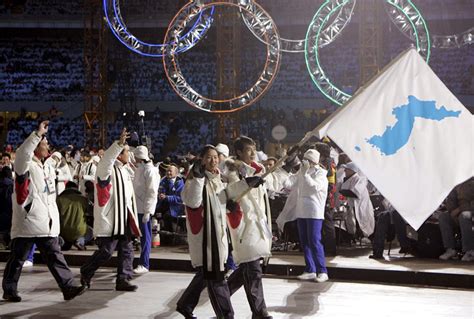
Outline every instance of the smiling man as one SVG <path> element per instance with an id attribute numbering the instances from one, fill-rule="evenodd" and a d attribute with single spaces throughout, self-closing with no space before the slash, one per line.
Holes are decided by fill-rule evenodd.
<path id="1" fill-rule="evenodd" d="M 231 295 L 243 285 L 247 294 L 247 298 L 252 312 L 252 318 L 270 318 L 265 304 L 262 280 L 262 268 L 260 260 L 271 256 L 271 243 L 272 237 L 270 208 L 266 189 L 263 185 L 265 181 L 260 177 L 265 171 L 264 166 L 256 162 L 256 144 L 250 137 L 241 136 L 234 141 L 234 147 L 237 157 L 234 161 L 225 161 L 229 171 L 227 193 L 229 198 L 236 201 L 229 203 L 228 224 L 233 250 L 233 257 L 239 266 L 228 279 L 228 283 Z M 246 195 L 242 196 L 246 191 Z"/>

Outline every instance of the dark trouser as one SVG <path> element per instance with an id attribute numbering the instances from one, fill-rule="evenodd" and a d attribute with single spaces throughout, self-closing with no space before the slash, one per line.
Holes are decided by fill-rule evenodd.
<path id="1" fill-rule="evenodd" d="M 393 218 L 393 222 L 395 227 L 395 232 L 399 241 L 401 248 L 407 249 L 410 248 L 410 243 L 407 237 L 406 232 L 406 227 L 405 222 L 399 214 L 398 212 L 382 212 L 378 215 L 375 228 L 373 244 L 373 254 L 376 256 L 381 256 L 383 255 L 385 240 L 388 230 Z"/>
<path id="2" fill-rule="evenodd" d="M 105 237 L 101 237 L 97 238 L 98 246 L 99 248 L 81 268 L 81 275 L 87 279 L 91 279 L 94 275 L 97 269 L 109 260 L 117 246 L 118 248 L 117 281 L 130 280 L 133 275 L 133 260 L 134 256 L 133 247 L 131 239 L 125 236 L 120 236 L 119 238 Z"/>
<path id="3" fill-rule="evenodd" d="M 298 218 L 297 220 L 298 230 L 300 238 L 300 243 L 303 249 L 306 267 L 304 272 L 313 273 L 328 273 L 325 264 L 325 258 L 324 249 L 321 240 L 321 231 L 323 223 L 323 220 L 319 219 L 303 218 Z"/>
<path id="4" fill-rule="evenodd" d="M 323 224 L 322 229 L 322 241 L 324 248 L 325 254 L 331 256 L 336 255 L 336 242 L 335 227 L 333 219 L 334 212 L 330 208 L 326 207 L 325 211 Z"/>
<path id="5" fill-rule="evenodd" d="M 2 286 L 5 293 L 12 293 L 17 291 L 17 285 L 20 277 L 23 264 L 30 252 L 34 244 L 36 244 L 51 273 L 62 290 L 69 287 L 73 286 L 73 275 L 66 262 L 60 248 L 58 237 L 43 237 L 23 238 L 13 238 L 11 245 L 11 251 L 10 256 L 5 267 Z"/>
<path id="6" fill-rule="evenodd" d="M 150 264 L 149 262 L 150 258 L 151 246 L 152 237 L 151 222 L 151 218 L 147 223 L 143 223 L 142 220 L 144 215 L 143 214 L 139 214 L 138 216 L 139 220 L 139 224 L 142 235 L 140 239 L 141 250 L 140 259 L 140 265 L 141 265 L 148 269 L 150 268 Z"/>
<path id="7" fill-rule="evenodd" d="M 167 212 L 162 215 L 163 220 L 163 230 L 170 232 L 175 232 L 176 228 L 176 225 L 178 221 L 177 217 L 172 216 L 169 212 Z"/>
<path id="8" fill-rule="evenodd" d="M 243 284 L 252 313 L 252 318 L 259 318 L 267 316 L 267 312 L 264 297 L 262 278 L 262 269 L 259 260 L 239 264 L 239 266 L 231 275 L 228 280 L 228 287 L 232 296 Z"/>
<path id="9" fill-rule="evenodd" d="M 202 267 L 198 267 L 197 272 L 181 297 L 177 303 L 177 307 L 189 313 L 193 313 L 193 312 L 199 301 L 200 295 L 207 285 L 210 300 L 217 318 L 234 318 L 234 314 L 231 302 L 229 289 L 226 281 L 206 280 L 204 279 Z"/>

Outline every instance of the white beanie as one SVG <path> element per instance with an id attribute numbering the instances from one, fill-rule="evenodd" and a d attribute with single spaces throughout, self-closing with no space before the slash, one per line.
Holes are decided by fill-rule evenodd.
<path id="1" fill-rule="evenodd" d="M 229 157 L 229 149 L 227 145 L 225 144 L 220 143 L 216 145 L 215 149 L 216 149 L 218 153 L 222 154 L 227 157 Z"/>
<path id="2" fill-rule="evenodd" d="M 149 158 L 148 152 L 149 154 L 147 147 L 142 145 L 141 145 L 137 147 L 136 148 L 134 151 L 135 158 L 147 161 L 151 160 Z"/>
<path id="3" fill-rule="evenodd" d="M 319 163 L 320 155 L 321 154 L 317 151 L 313 149 L 308 149 L 304 154 L 303 158 L 306 159 L 307 159 L 316 164 Z"/>
<path id="4" fill-rule="evenodd" d="M 360 173 L 360 172 L 359 168 L 352 162 L 350 162 L 346 164 L 345 163 L 343 167 L 346 169 L 348 169 L 354 171 L 356 173 Z"/>

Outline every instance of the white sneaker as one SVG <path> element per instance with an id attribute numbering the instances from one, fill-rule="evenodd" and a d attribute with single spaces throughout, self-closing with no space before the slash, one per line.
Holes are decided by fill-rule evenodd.
<path id="1" fill-rule="evenodd" d="M 462 258 L 461 261 L 467 262 L 471 262 L 474 261 L 474 250 L 470 250 L 466 252 Z"/>
<path id="2" fill-rule="evenodd" d="M 326 273 L 319 273 L 315 279 L 313 280 L 316 282 L 320 283 L 325 282 L 329 280 L 328 274 Z"/>
<path id="3" fill-rule="evenodd" d="M 33 262 L 29 260 L 26 260 L 23 264 L 23 268 L 26 268 L 33 267 Z"/>
<path id="4" fill-rule="evenodd" d="M 139 265 L 132 271 L 136 274 L 144 274 L 149 272 L 149 269 L 148 269 L 142 265 Z"/>
<path id="5" fill-rule="evenodd" d="M 439 259 L 444 260 L 448 260 L 452 259 L 457 256 L 457 251 L 455 249 L 449 248 L 443 254 L 439 256 Z"/>
<path id="6" fill-rule="evenodd" d="M 316 276 L 316 273 L 314 273 L 302 272 L 304 273 L 296 277 L 300 280 L 315 280 Z"/>

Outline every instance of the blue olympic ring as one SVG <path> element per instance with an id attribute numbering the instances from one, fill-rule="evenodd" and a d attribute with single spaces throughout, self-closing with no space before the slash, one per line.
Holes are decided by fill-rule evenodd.
<path id="1" fill-rule="evenodd" d="M 153 44 L 142 41 L 129 32 L 118 9 L 119 9 L 119 0 L 103 0 L 104 13 L 109 27 L 116 38 L 125 46 L 132 51 L 144 56 L 155 57 L 163 57 L 163 51 L 165 46 L 170 44 Z M 189 42 L 189 45 L 178 46 L 176 53 L 184 52 L 195 46 L 208 30 L 212 23 L 212 17 L 214 13 L 214 7 L 211 7 L 209 16 L 203 11 L 200 13 L 198 18 L 190 30 L 184 35 L 180 37 L 180 41 L 192 36 L 193 41 L 182 41 L 185 42 Z M 202 30 L 197 35 L 192 33 L 198 26 L 203 26 Z M 111 15 L 110 8 L 110 4 L 113 8 L 113 16 L 108 17 Z M 113 19 L 114 23 L 110 20 Z"/>

